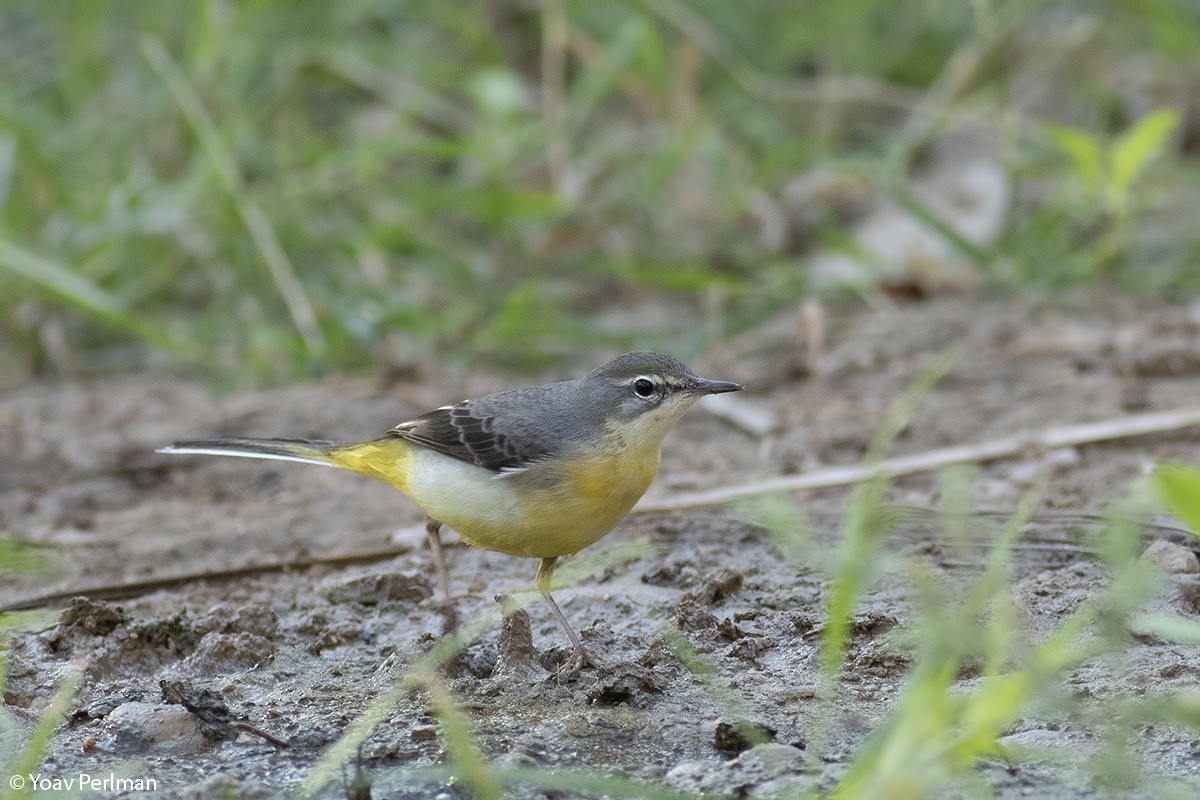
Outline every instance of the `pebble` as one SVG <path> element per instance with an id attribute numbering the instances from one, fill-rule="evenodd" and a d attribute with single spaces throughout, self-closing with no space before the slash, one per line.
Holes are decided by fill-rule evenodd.
<path id="1" fill-rule="evenodd" d="M 771 742 L 766 742 L 755 746 L 739 755 L 736 761 L 737 766 L 744 772 L 751 775 L 760 775 L 764 778 L 774 778 L 800 771 L 804 766 L 805 756 L 803 751 L 791 745 Z"/>
<path id="2" fill-rule="evenodd" d="M 140 754 L 149 751 L 178 754 L 195 753 L 208 749 L 212 743 L 203 736 L 199 719 L 189 711 L 180 705 L 163 705 L 138 701 L 121 704 L 105 717 L 103 730 L 97 741 L 104 750 L 121 754 Z"/>
<path id="3" fill-rule="evenodd" d="M 667 772 L 665 779 L 667 784 L 681 791 L 696 793 L 712 793 L 754 797 L 763 796 L 801 796 L 804 792 L 793 795 L 792 790 L 799 789 L 801 784 L 808 786 L 810 778 L 802 774 L 805 764 L 805 753 L 792 745 L 769 742 L 756 745 L 725 764 L 703 761 L 683 761 Z"/>
<path id="4" fill-rule="evenodd" d="M 774 728 L 749 721 L 723 720 L 718 723 L 714 732 L 713 745 L 716 750 L 731 754 L 739 754 L 750 749 L 757 743 L 763 743 L 774 739 L 777 732 Z"/>
<path id="5" fill-rule="evenodd" d="M 413 728 L 410 733 L 410 738 L 414 741 L 431 741 L 436 739 L 438 734 L 437 726 L 433 725 L 421 725 Z"/>
<path id="6" fill-rule="evenodd" d="M 402 573 L 388 572 L 352 576 L 348 578 L 341 575 L 323 581 L 319 588 L 320 593 L 332 604 L 356 603 L 367 607 L 389 602 L 403 602 L 418 603 L 432 596 L 432 588 L 427 577 L 418 573 Z"/>
<path id="7" fill-rule="evenodd" d="M 1146 548 L 1141 557 L 1143 561 L 1153 564 L 1169 574 L 1195 574 L 1200 573 L 1200 560 L 1194 552 L 1186 546 L 1165 540 L 1155 540 Z"/>
<path id="8" fill-rule="evenodd" d="M 1035 761 L 1040 760 L 1069 758 L 1076 760 L 1092 754 L 1098 749 L 1096 744 L 1078 734 L 1067 731 L 1063 731 L 1035 728 L 1014 733 L 1000 738 L 998 742 L 1003 748 L 1013 750 L 1023 758 Z"/>

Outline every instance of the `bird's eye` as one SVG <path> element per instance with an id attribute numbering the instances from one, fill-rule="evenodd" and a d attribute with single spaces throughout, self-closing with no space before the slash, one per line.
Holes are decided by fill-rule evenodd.
<path id="1" fill-rule="evenodd" d="M 634 391 L 639 397 L 648 398 L 652 396 L 655 392 L 655 386 L 653 382 L 646 378 L 638 378 L 633 385 Z"/>

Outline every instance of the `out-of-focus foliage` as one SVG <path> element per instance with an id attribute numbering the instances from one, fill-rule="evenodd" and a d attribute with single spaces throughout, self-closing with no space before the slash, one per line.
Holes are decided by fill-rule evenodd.
<path id="1" fill-rule="evenodd" d="M 243 3 L 212 0 L 192 3 L 89 2 L 6 4 L 0 15 L 0 364 L 28 368 L 139 363 L 152 351 L 209 363 L 238 375 L 282 377 L 457 353 L 518 365 L 597 345 L 651 344 L 692 350 L 819 289 L 809 271 L 813 252 L 845 245 L 849 223 L 832 203 L 788 204 L 788 186 L 819 168 L 833 168 L 885 193 L 923 165 L 929 142 L 967 124 L 995 133 L 997 158 L 1015 190 L 995 241 L 958 249 L 982 278 L 1036 286 L 1111 279 L 1146 288 L 1194 286 L 1200 243 L 1196 228 L 1200 6 L 1182 2 L 885 2 L 729 4 L 713 0 L 575 1 Z M 936 226 L 938 216 L 906 196 L 906 206 Z"/>
<path id="2" fill-rule="evenodd" d="M 1187 525 L 1193 535 L 1200 537 L 1200 471 L 1194 467 L 1177 464 L 1161 464 L 1156 467 L 1153 476 L 1153 488 L 1165 508 Z"/>

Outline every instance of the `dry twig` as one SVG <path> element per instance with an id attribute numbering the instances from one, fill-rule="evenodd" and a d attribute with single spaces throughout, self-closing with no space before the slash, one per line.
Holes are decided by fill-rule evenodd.
<path id="1" fill-rule="evenodd" d="M 679 509 L 718 504 L 767 493 L 822 488 L 859 483 L 878 476 L 890 477 L 939 469 L 955 464 L 996 460 L 1031 451 L 1045 452 L 1057 449 L 1200 426 L 1200 407 L 1128 416 L 1096 422 L 1062 426 L 990 440 L 883 459 L 877 462 L 824 468 L 797 475 L 765 479 L 745 484 L 699 491 L 641 503 L 633 511 L 639 513 Z"/>

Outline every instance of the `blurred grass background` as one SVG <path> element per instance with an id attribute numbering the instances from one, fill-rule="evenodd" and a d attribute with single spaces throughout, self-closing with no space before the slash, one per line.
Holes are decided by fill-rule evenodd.
<path id="1" fill-rule="evenodd" d="M 809 297 L 880 293 L 890 279 L 1038 291 L 1091 282 L 1166 294 L 1195 290 L 1200 281 L 1200 4 L 1184 0 L 763 2 L 738 5 L 707 0 L 482 0 L 478 2 L 128 2 L 0 4 L 0 368 L 11 375 L 98 371 L 160 363 L 201 364 L 234 381 L 285 381 L 334 370 L 403 369 L 429 361 L 535 367 L 591 347 L 664 346 L 686 355 Z M 978 165 L 980 155 L 1001 180 L 995 226 L 974 235 L 910 182 L 923 171 Z M 893 206 L 946 242 L 938 257 L 889 261 L 864 245 L 865 210 Z M 965 130 L 986 143 L 965 160 L 941 145 Z"/>

